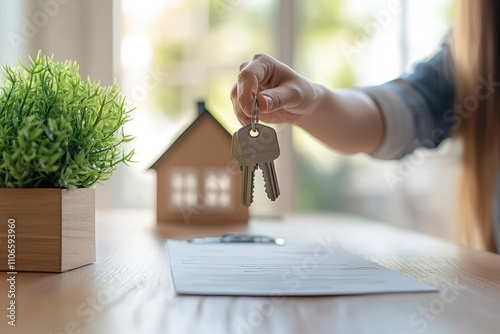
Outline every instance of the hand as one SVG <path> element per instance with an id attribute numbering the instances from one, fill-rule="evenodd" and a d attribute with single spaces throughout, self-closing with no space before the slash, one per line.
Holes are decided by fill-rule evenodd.
<path id="1" fill-rule="evenodd" d="M 243 63 L 240 67 L 240 72 L 237 81 L 231 92 L 231 98 L 235 113 L 242 125 L 246 125 L 250 124 L 251 105 L 254 97 L 258 96 L 258 104 L 260 112 L 259 118 L 263 121 L 269 123 L 285 123 L 294 124 L 304 114 L 308 111 L 316 99 L 317 94 L 314 85 L 308 80 L 294 71 L 288 66 L 265 54 L 258 54 L 253 57 L 251 61 Z"/>

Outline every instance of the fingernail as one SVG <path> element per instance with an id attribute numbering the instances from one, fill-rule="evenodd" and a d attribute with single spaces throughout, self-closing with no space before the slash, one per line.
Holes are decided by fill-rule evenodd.
<path id="1" fill-rule="evenodd" d="M 263 96 L 266 104 L 266 109 L 264 110 L 268 110 L 272 109 L 273 105 L 273 103 L 272 99 L 268 96 Z"/>

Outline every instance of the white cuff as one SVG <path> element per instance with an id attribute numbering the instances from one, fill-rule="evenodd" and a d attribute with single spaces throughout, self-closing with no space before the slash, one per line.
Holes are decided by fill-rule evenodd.
<path id="1" fill-rule="evenodd" d="M 413 150 L 415 146 L 416 134 L 413 116 L 411 111 L 400 96 L 396 92 L 391 89 L 391 85 L 397 85 L 397 83 L 392 82 L 377 86 L 360 89 L 375 101 L 379 108 L 383 116 L 384 122 L 384 130 L 385 134 L 381 144 L 371 155 L 376 158 L 381 159 L 395 159 L 400 158 Z"/>

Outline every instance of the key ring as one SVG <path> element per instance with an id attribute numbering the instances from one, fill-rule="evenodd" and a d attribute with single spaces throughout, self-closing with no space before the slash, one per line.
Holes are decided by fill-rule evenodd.
<path id="1" fill-rule="evenodd" d="M 251 114 L 251 130 L 254 132 L 258 131 L 257 130 L 256 125 L 258 124 L 259 120 L 259 110 L 257 100 L 257 96 L 255 96 L 252 103 Z"/>

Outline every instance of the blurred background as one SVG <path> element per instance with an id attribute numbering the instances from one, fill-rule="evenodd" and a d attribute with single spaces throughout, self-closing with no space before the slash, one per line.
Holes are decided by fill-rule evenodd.
<path id="1" fill-rule="evenodd" d="M 455 0 L 447 0 L 245 0 L 0 0 L 0 64 L 15 64 L 16 60 L 26 61 L 40 50 L 57 60 L 72 59 L 79 62 L 82 76 L 107 84 L 117 80 L 134 111 L 128 131 L 135 135 L 136 163 L 129 167 L 120 167 L 110 181 L 97 186 L 97 206 L 99 210 L 127 208 L 155 210 L 155 174 L 147 169 L 196 117 L 196 101 L 205 100 L 207 107 L 230 132 L 236 131 L 240 125 L 233 114 L 229 93 L 237 77 L 239 65 L 257 53 L 267 53 L 281 60 L 312 80 L 334 89 L 381 84 L 411 70 L 416 63 L 429 57 L 436 51 L 450 29 Z M 421 150 L 400 161 L 378 161 L 364 155 L 344 156 L 332 151 L 299 129 L 280 125 L 277 129 L 282 150 L 277 166 L 282 195 L 276 203 L 269 202 L 263 193 L 261 177 L 257 177 L 256 199 L 250 210 L 253 216 L 278 216 L 295 212 L 347 212 L 450 239 L 454 212 L 459 146 L 449 139 L 435 151 Z"/>

